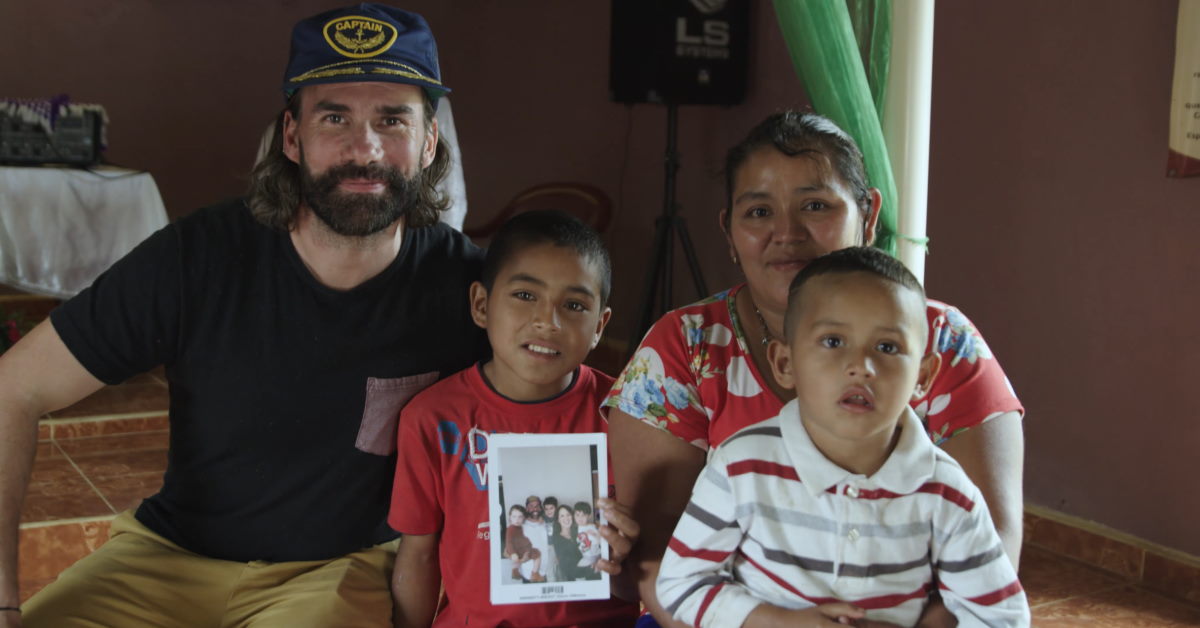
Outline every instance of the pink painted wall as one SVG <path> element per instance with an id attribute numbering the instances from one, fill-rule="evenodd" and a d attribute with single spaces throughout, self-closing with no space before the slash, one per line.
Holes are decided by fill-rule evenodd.
<path id="1" fill-rule="evenodd" d="M 1195 488 L 1197 452 L 1200 448 L 1200 411 L 1192 399 L 1200 356 L 1200 337 L 1194 320 L 1200 309 L 1200 258 L 1194 247 L 1200 227 L 1200 178 L 1181 180 L 1164 178 L 1177 2 L 1170 0 L 1132 3 L 1122 0 L 1051 2 L 1021 0 L 1010 2 L 937 2 L 930 201 L 932 248 L 927 276 L 929 293 L 962 306 L 982 328 L 1027 407 L 1026 500 L 1090 520 L 1199 556 L 1200 497 Z"/>
<path id="2" fill-rule="evenodd" d="M 1200 500 L 1190 494 L 1191 452 L 1200 446 L 1200 424 L 1186 394 L 1200 344 L 1189 320 L 1200 298 L 1187 287 L 1200 265 L 1188 244 L 1200 225 L 1200 181 L 1163 178 L 1175 1 L 1101 0 L 1048 3 L 1018 0 L 1002 3 L 945 1 L 937 4 L 930 228 L 933 241 L 927 276 L 931 295 L 959 305 L 983 328 L 1028 408 L 1027 496 L 1032 501 L 1198 555 L 1194 524 L 1200 517 Z M 240 192 L 262 129 L 282 104 L 278 89 L 293 21 L 339 3 L 313 0 L 103 3 L 63 0 L 56 3 L 0 2 L 0 96 L 37 96 L 62 92 L 107 106 L 112 120 L 109 157 L 115 162 L 152 171 L 173 217 Z M 472 224 L 482 223 L 518 191 L 538 183 L 563 180 L 587 181 L 608 191 L 618 208 L 608 237 L 615 261 L 613 336 L 627 339 L 644 278 L 654 219 L 661 211 L 665 109 L 648 105 L 629 107 L 608 102 L 608 2 L 420 0 L 405 5 L 426 15 L 438 35 L 464 156 Z M 767 112 L 804 103 L 767 1 L 755 0 L 750 97 L 739 108 L 681 107 L 679 195 L 711 291 L 731 284 L 737 278 L 716 225 L 722 189 L 718 175 L 724 150 Z M 694 298 L 687 275 L 677 265 L 676 302 Z"/>

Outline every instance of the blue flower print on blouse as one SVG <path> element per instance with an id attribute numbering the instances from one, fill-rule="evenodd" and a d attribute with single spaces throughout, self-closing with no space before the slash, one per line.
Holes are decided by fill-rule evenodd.
<path id="1" fill-rule="evenodd" d="M 663 406 L 666 400 L 663 390 L 651 379 L 643 373 L 625 382 L 623 388 L 624 392 L 618 399 L 618 408 L 623 412 L 635 417 L 644 417 L 650 415 L 661 417 L 667 415 Z"/>
<path id="2" fill-rule="evenodd" d="M 960 360 L 965 359 L 973 365 L 979 359 L 993 359 L 989 348 L 981 335 L 964 315 L 956 309 L 951 307 L 944 310 L 945 323 L 939 327 L 936 346 L 939 353 L 953 352 L 954 356 L 950 363 L 951 367 L 957 365 Z"/>
<path id="3" fill-rule="evenodd" d="M 668 376 L 665 381 L 666 395 L 667 399 L 674 408 L 679 409 L 684 409 L 688 407 L 690 399 L 688 390 L 686 386 L 672 377 Z"/>

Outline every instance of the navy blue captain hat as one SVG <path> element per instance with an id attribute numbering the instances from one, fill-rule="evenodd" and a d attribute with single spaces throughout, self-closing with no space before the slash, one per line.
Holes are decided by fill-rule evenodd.
<path id="1" fill-rule="evenodd" d="M 436 43 L 426 20 L 418 14 L 377 3 L 363 3 L 358 5 L 325 12 L 298 22 L 293 30 L 289 60 L 284 79 L 283 91 L 288 98 L 298 89 L 308 85 L 342 82 L 391 82 L 421 86 L 435 105 L 439 97 L 452 91 L 441 82 Z"/>

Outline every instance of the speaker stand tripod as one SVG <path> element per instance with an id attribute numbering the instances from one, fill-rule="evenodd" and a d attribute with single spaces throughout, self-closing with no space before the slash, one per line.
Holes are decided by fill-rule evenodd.
<path id="1" fill-rule="evenodd" d="M 665 154 L 665 187 L 662 213 L 656 220 L 651 266 L 647 275 L 636 326 L 633 331 L 633 342 L 630 349 L 631 353 L 654 321 L 672 306 L 672 275 L 674 234 L 678 236 L 699 299 L 709 294 L 683 217 L 679 215 L 679 205 L 676 201 L 676 174 L 679 168 L 679 155 L 677 147 L 677 104 L 667 104 L 667 140 Z M 659 296 L 657 309 L 655 296 Z"/>

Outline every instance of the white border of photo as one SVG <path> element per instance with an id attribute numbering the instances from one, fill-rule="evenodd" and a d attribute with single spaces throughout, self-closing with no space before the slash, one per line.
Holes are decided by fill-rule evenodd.
<path id="1" fill-rule="evenodd" d="M 578 480 L 579 494 L 592 494 L 591 503 L 594 509 L 596 500 L 607 494 L 608 480 L 606 435 L 602 433 L 580 434 L 491 434 L 488 441 L 488 496 L 490 525 L 494 526 L 500 521 L 508 521 L 507 506 L 524 504 L 525 491 L 512 484 L 506 492 L 507 505 L 502 503 L 500 494 L 506 453 L 527 459 L 531 448 L 540 448 L 565 450 L 580 448 L 580 455 L 590 458 L 589 447 L 596 447 L 596 466 Z M 520 583 L 513 584 L 510 578 L 504 578 L 504 569 L 511 569 L 507 560 L 501 559 L 508 524 L 490 534 L 490 599 L 493 604 L 513 604 L 578 601 L 610 598 L 610 575 L 602 571 L 598 580 L 555 581 Z M 602 538 L 600 556 L 607 557 L 610 548 Z M 556 474 L 554 469 L 542 468 L 541 472 L 548 477 Z M 594 510 L 597 528 L 605 524 Z M 598 476 L 593 484 L 592 472 Z M 562 477 L 556 477 L 556 482 L 562 482 Z"/>

